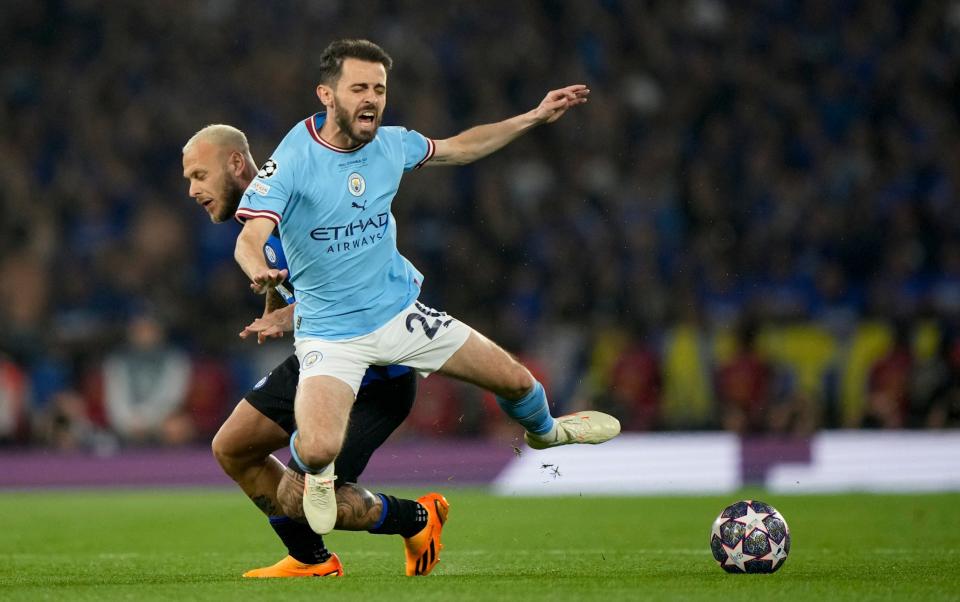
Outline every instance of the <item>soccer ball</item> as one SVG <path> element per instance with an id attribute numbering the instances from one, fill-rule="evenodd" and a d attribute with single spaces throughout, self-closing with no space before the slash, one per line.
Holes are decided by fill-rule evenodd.
<path id="1" fill-rule="evenodd" d="M 744 500 L 728 506 L 713 523 L 710 544 L 713 556 L 724 570 L 731 573 L 771 573 L 777 571 L 784 563 L 790 551 L 791 541 L 788 525 L 782 515 L 772 506 L 756 500 Z"/>

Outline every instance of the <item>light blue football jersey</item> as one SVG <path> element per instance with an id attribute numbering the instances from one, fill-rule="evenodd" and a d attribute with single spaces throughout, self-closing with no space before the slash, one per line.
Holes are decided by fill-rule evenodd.
<path id="1" fill-rule="evenodd" d="M 361 389 L 374 382 L 388 380 L 408 374 L 412 369 L 406 366 L 395 365 L 387 366 L 370 366 L 365 373 L 361 383 Z M 287 263 L 281 242 L 276 236 L 271 235 L 264 245 L 264 256 L 269 268 L 280 269 L 288 269 Z M 277 286 L 276 289 L 288 305 L 296 302 L 295 293 L 291 286 L 287 286 L 288 282 Z"/>
<path id="2" fill-rule="evenodd" d="M 426 163 L 434 154 L 434 142 L 417 132 L 394 126 L 381 126 L 373 141 L 353 149 L 340 149 L 323 141 L 319 135 L 326 114 L 318 113 L 293 127 L 247 189 L 235 215 L 240 221 L 260 216 L 277 223 L 290 271 L 290 281 L 296 291 L 295 336 L 340 340 L 366 335 L 383 325 L 417 298 L 424 276 L 397 251 L 396 224 L 390 208 L 403 174 Z"/>

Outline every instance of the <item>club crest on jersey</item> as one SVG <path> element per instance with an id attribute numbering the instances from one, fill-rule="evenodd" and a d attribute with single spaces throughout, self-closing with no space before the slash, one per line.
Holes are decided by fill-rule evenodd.
<path id="1" fill-rule="evenodd" d="M 365 191 L 365 180 L 359 173 L 353 172 L 348 177 L 348 190 L 353 196 L 358 197 L 362 195 Z"/>
<path id="2" fill-rule="evenodd" d="M 264 179 L 272 177 L 278 170 L 279 168 L 278 164 L 270 157 L 263 165 L 258 172 L 256 176 Z"/>
<path id="3" fill-rule="evenodd" d="M 276 265 L 277 261 L 277 256 L 275 250 L 269 245 L 264 245 L 264 251 L 266 258 L 271 265 Z"/>
<path id="4" fill-rule="evenodd" d="M 317 351 L 308 352 L 304 357 L 302 365 L 303 369 L 309 369 L 323 358 L 322 352 Z"/>

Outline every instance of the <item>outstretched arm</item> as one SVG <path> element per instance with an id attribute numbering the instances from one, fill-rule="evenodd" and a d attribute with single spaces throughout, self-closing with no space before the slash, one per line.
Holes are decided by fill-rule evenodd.
<path id="1" fill-rule="evenodd" d="M 543 123 L 552 123 L 561 117 L 568 109 L 586 102 L 590 91 L 585 85 L 579 84 L 550 91 L 536 108 L 526 113 L 495 123 L 476 126 L 448 139 L 436 140 L 434 156 L 424 165 L 461 165 L 470 163 L 486 156 L 500 149 L 531 129 Z"/>
<path id="2" fill-rule="evenodd" d="M 267 265 L 263 253 L 263 247 L 275 227 L 274 222 L 266 218 L 257 217 L 248 219 L 237 239 L 234 256 L 241 268 L 251 281 L 251 289 L 258 293 L 263 294 L 285 281 L 288 275 L 287 270 L 270 269 Z"/>

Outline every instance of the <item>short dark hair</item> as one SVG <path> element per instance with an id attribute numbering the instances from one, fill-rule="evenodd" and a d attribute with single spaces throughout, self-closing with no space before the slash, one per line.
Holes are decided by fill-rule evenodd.
<path id="1" fill-rule="evenodd" d="M 326 85 L 334 85 L 341 75 L 344 58 L 354 58 L 364 61 L 381 63 L 387 71 L 391 69 L 393 62 L 391 57 L 378 45 L 368 40 L 360 39 L 340 39 L 329 44 L 320 56 L 319 67 L 319 82 Z"/>

